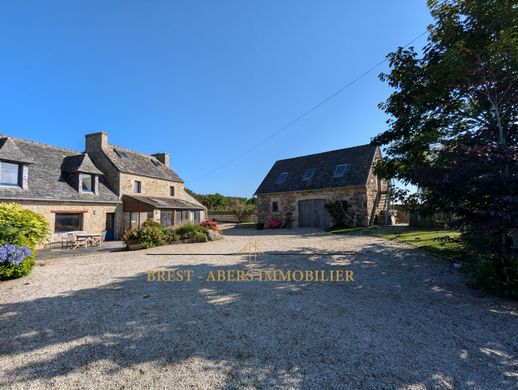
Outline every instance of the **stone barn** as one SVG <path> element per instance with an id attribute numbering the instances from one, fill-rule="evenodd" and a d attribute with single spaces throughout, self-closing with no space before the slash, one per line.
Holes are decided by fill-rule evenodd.
<path id="1" fill-rule="evenodd" d="M 358 226 L 368 226 L 374 224 L 377 215 L 384 209 L 387 190 L 387 182 L 377 177 L 373 171 L 374 163 L 382 157 L 379 148 L 370 144 L 287 159 L 276 161 L 256 191 L 259 222 L 268 227 L 273 219 L 284 223 L 290 218 L 293 227 L 312 227 L 327 228 L 333 224 L 325 206 L 328 202 L 345 201 L 350 204 L 358 217 Z"/>

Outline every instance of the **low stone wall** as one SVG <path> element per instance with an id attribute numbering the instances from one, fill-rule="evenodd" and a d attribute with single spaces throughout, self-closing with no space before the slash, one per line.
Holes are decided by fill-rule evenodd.
<path id="1" fill-rule="evenodd" d="M 225 222 L 238 223 L 240 222 L 237 217 L 235 215 L 231 214 L 223 214 L 211 212 L 209 210 L 208 215 L 208 219 L 210 220 L 214 220 L 217 222 Z M 251 215 L 251 216 L 244 218 L 241 222 L 252 222 L 257 223 L 258 220 L 257 215 Z"/>

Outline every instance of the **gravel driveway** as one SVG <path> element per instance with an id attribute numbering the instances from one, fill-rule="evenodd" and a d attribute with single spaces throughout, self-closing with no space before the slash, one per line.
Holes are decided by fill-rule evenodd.
<path id="1" fill-rule="evenodd" d="M 401 244 L 371 237 L 333 236 L 313 230 L 261 231 L 244 229 L 227 231 L 225 240 L 209 243 L 171 246 L 136 252 L 111 253 L 41 261 L 29 277 L 0 283 L 0 387 L 14 388 L 193 389 L 283 388 L 324 389 L 387 389 L 516 389 L 518 385 L 518 303 L 487 296 L 465 286 L 462 275 L 446 262 Z M 230 282 L 217 283 L 205 280 L 210 270 L 247 269 L 252 266 L 238 253 L 248 240 L 255 241 L 263 253 L 253 266 L 257 269 L 349 269 L 354 271 L 354 283 Z M 192 282 L 148 282 L 146 271 L 158 269 L 194 270 Z"/>

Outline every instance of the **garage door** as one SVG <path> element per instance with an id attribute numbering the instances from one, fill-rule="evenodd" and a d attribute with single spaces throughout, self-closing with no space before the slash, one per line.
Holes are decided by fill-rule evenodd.
<path id="1" fill-rule="evenodd" d="M 302 200 L 298 202 L 299 222 L 299 227 L 315 227 L 326 228 L 331 226 L 330 219 L 326 209 L 325 210 L 325 205 L 327 201 L 323 199 L 312 199 L 308 200 Z"/>

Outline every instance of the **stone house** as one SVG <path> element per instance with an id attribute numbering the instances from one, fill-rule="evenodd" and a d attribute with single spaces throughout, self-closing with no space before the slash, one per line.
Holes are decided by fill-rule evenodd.
<path id="1" fill-rule="evenodd" d="M 153 219 L 165 226 L 176 225 L 188 221 L 198 223 L 207 217 L 205 207 L 189 195 L 185 190 L 183 180 L 169 167 L 169 156 L 165 153 L 147 155 L 109 144 L 106 132 L 86 135 L 86 152 L 79 152 L 25 140 L 0 135 L 0 202 L 16 202 L 31 210 L 42 213 L 49 221 L 52 236 L 48 240 L 57 241 L 60 234 L 70 231 L 107 232 L 107 240 L 120 239 L 125 230 L 141 225 L 146 219 Z"/>
<path id="2" fill-rule="evenodd" d="M 374 164 L 381 156 L 379 148 L 370 144 L 276 161 L 256 191 L 259 222 L 267 224 L 272 220 L 278 220 L 284 223 L 291 214 L 292 227 L 317 227 L 326 228 L 332 225 L 331 219 L 325 207 L 326 203 L 337 201 L 347 201 L 355 211 L 358 217 L 358 226 L 365 226 L 372 225 L 384 206 L 386 197 L 387 187 L 386 181 L 378 178 L 373 171 Z"/>

